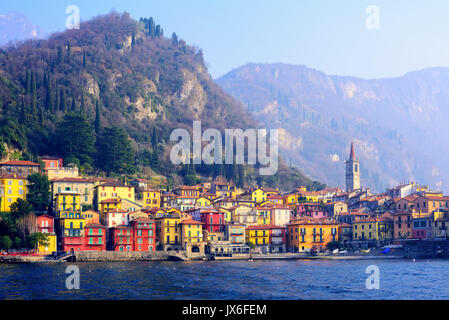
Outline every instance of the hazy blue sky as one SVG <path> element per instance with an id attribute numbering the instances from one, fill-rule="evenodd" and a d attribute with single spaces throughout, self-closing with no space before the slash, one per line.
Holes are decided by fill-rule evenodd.
<path id="1" fill-rule="evenodd" d="M 306 65 L 323 71 L 329 74 L 348 75 L 369 78 L 399 76 L 407 72 L 433 66 L 449 66 L 449 1 L 445 0 L 370 0 L 189 0 L 111 0 L 107 1 L 99 0 L 23 0 L 11 1 L 1 0 L 0 5 L 0 14 L 13 11 L 21 12 L 48 32 L 64 30 L 66 17 L 65 8 L 72 4 L 79 5 L 82 21 L 94 16 L 107 13 L 112 9 L 129 12 L 134 18 L 153 16 L 158 24 L 162 25 L 165 34 L 170 35 L 174 31 L 183 39 L 202 48 L 211 73 L 215 78 L 248 62 L 281 62 Z M 370 30 L 365 26 L 368 15 L 366 7 L 375 4 L 379 9 L 380 30 Z"/>

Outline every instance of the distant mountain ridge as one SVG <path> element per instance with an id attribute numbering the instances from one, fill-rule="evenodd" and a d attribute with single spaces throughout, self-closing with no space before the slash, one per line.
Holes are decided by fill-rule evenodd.
<path id="1" fill-rule="evenodd" d="M 449 162 L 444 155 L 449 146 L 449 141 L 444 138 L 449 132 L 449 68 L 431 68 L 408 73 L 401 77 L 369 80 L 352 77 L 329 76 L 320 71 L 302 66 L 283 64 L 260 64 L 252 63 L 233 70 L 215 81 L 225 90 L 243 103 L 256 118 L 270 128 L 277 127 L 281 129 L 281 146 L 284 157 L 314 177 L 331 185 L 344 186 L 344 160 L 348 158 L 350 141 L 354 140 L 357 155 L 361 161 L 362 185 L 378 191 L 402 182 L 412 180 L 449 192 Z"/>

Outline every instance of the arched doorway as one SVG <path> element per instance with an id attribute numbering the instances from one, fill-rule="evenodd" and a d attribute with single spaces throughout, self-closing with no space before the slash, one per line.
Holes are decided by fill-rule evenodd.
<path id="1" fill-rule="evenodd" d="M 200 248 L 197 246 L 193 246 L 191 250 L 193 254 L 194 253 L 199 253 L 200 252 Z"/>

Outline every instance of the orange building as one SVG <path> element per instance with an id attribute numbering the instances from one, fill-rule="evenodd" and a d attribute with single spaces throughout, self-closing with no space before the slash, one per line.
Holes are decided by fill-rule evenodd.
<path id="1" fill-rule="evenodd" d="M 325 250 L 328 243 L 334 241 L 338 241 L 338 224 L 334 222 L 322 219 L 307 218 L 294 221 L 287 226 L 288 230 L 288 250 L 292 252 L 317 251 L 321 251 Z"/>

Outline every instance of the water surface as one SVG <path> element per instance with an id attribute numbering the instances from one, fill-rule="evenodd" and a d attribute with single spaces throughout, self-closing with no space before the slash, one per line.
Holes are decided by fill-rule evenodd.
<path id="1" fill-rule="evenodd" d="M 65 284 L 68 275 L 65 271 L 68 264 L 0 264 L 0 299 L 177 299 L 184 300 L 207 299 L 241 299 L 245 300 L 260 299 L 432 299 L 449 299 L 449 260 L 419 260 L 415 262 L 407 260 L 337 261 L 297 260 L 299 261 L 261 261 L 155 262 L 77 263 L 80 270 L 80 290 L 67 290 Z M 377 265 L 380 270 L 380 290 L 367 290 L 365 283 L 368 276 L 365 271 L 369 265 Z"/>

